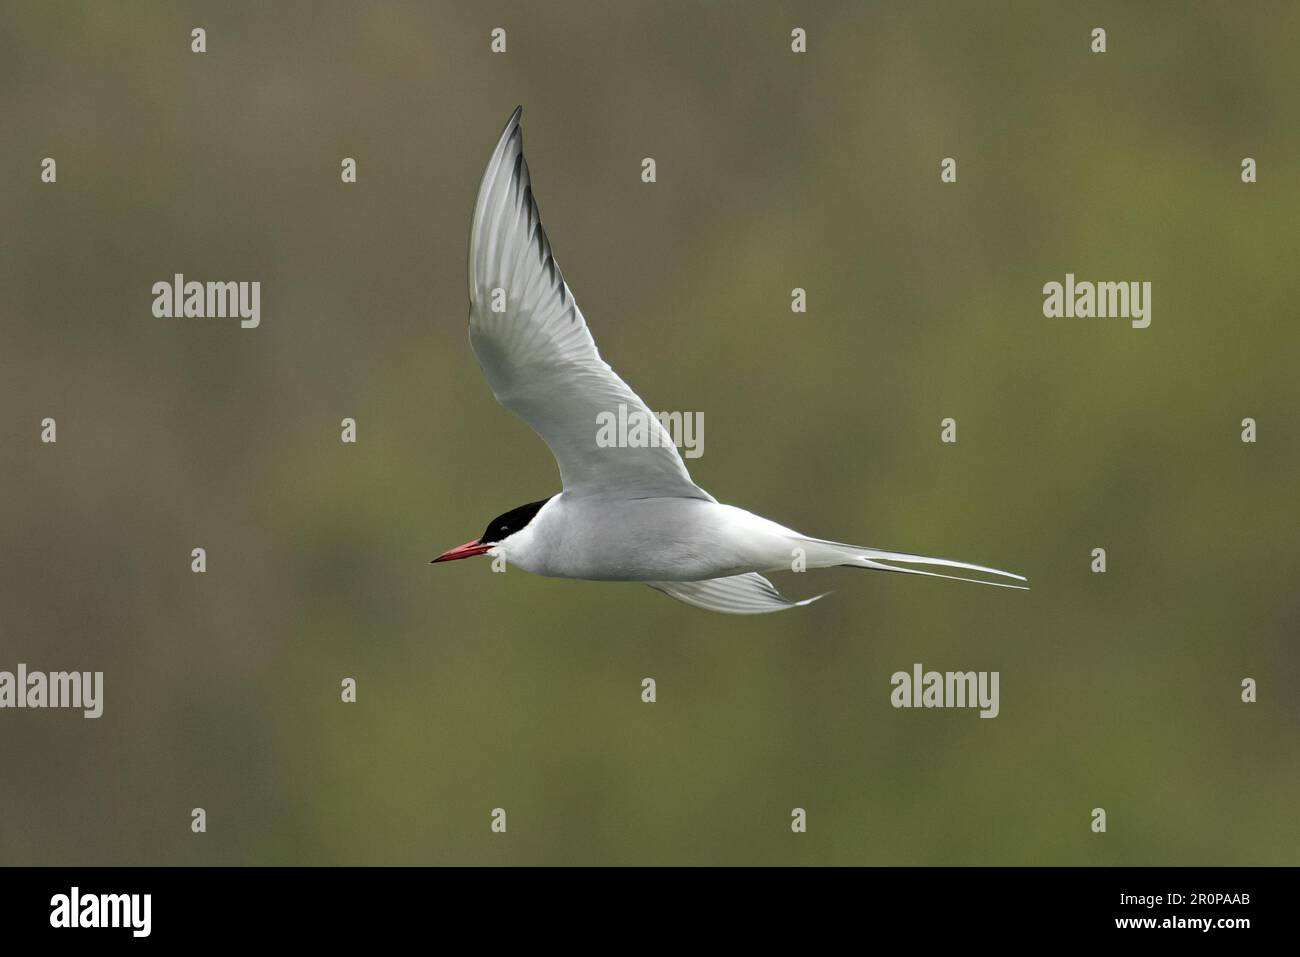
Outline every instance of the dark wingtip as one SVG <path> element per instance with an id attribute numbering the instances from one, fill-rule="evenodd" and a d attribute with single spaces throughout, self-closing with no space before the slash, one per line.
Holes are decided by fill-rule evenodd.
<path id="1" fill-rule="evenodd" d="M 498 150 L 509 137 L 522 137 L 522 132 L 519 121 L 522 114 L 523 105 L 519 105 L 514 110 L 504 126 L 498 144 Z"/>

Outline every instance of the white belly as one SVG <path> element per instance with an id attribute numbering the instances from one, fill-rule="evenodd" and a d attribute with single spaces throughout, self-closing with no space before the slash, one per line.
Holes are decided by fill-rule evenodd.
<path id="1" fill-rule="evenodd" d="M 527 527 L 498 546 L 507 563 L 541 576 L 597 580 L 650 581 L 693 581 L 791 567 L 794 531 L 735 507 L 695 499 L 663 498 L 623 501 L 592 498 L 569 499 L 560 494 L 547 503 Z"/>

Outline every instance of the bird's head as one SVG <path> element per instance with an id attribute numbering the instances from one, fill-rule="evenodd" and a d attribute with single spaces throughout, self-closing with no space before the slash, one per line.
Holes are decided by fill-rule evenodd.
<path id="1" fill-rule="evenodd" d="M 549 499 L 545 499 L 517 507 L 494 518 L 480 537 L 443 553 L 430 562 L 436 563 L 467 558 L 487 553 L 494 547 L 528 526 Z"/>

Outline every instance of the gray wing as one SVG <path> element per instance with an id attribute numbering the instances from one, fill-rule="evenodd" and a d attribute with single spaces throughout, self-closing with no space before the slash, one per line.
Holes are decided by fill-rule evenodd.
<path id="1" fill-rule="evenodd" d="M 475 207 L 469 252 L 470 343 L 497 400 L 521 417 L 546 442 L 557 462 L 565 492 L 576 495 L 613 494 L 626 498 L 671 497 L 713 499 L 692 481 L 672 440 L 657 418 L 650 422 L 655 444 L 642 448 L 601 447 L 596 443 L 601 412 L 619 416 L 619 408 L 649 416 L 649 408 L 601 358 L 583 316 L 561 274 L 542 226 L 523 150 L 519 107 L 509 119 L 485 171 Z"/>

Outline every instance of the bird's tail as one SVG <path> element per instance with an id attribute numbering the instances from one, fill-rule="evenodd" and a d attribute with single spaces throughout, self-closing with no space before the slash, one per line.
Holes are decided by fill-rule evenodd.
<path id="1" fill-rule="evenodd" d="M 1028 582 L 1024 576 L 994 568 L 954 560 L 896 552 L 802 537 L 796 540 L 795 545 L 805 551 L 807 568 L 846 566 L 936 577 L 1028 591 L 1028 584 L 1016 584 L 948 574 L 919 568 L 903 567 L 899 565 L 925 565 L 952 568 L 1009 578 L 1021 582 Z"/>

